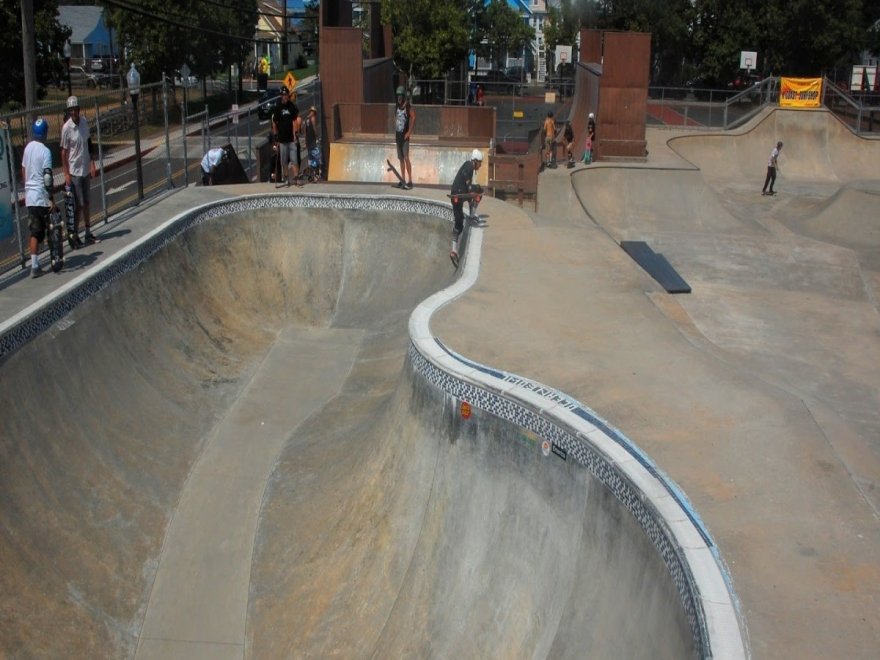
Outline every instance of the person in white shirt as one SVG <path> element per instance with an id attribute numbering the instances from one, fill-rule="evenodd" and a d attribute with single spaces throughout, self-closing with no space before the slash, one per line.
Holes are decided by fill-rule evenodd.
<path id="1" fill-rule="evenodd" d="M 33 125 L 33 140 L 26 145 L 23 154 L 21 166 L 21 174 L 25 190 L 25 201 L 29 214 L 29 228 L 30 232 L 29 247 L 31 266 L 31 277 L 36 278 L 43 274 L 39 263 L 38 254 L 39 244 L 46 236 L 50 211 L 55 207 L 52 192 L 53 179 L 51 151 L 44 145 L 48 134 L 48 123 L 40 116 Z"/>
<path id="2" fill-rule="evenodd" d="M 90 223 L 90 209 L 89 196 L 90 178 L 96 176 L 96 163 L 91 159 L 92 145 L 87 118 L 80 115 L 80 107 L 76 96 L 70 96 L 67 100 L 67 108 L 70 116 L 61 129 L 61 155 L 66 187 L 72 191 L 76 198 L 77 206 L 74 236 L 67 236 L 72 248 L 82 247 L 83 243 L 79 238 L 78 231 L 80 217 L 85 229 L 85 245 L 100 242 L 91 232 Z"/>
<path id="3" fill-rule="evenodd" d="M 767 173 L 762 191 L 762 194 L 767 195 L 771 195 L 775 194 L 773 187 L 775 183 L 778 165 L 778 160 L 779 154 L 783 146 L 783 142 L 779 141 L 771 152 L 768 163 Z"/>
<path id="4" fill-rule="evenodd" d="M 213 176 L 215 171 L 221 162 L 225 161 L 227 156 L 224 148 L 213 148 L 206 153 L 201 162 L 202 176 L 202 185 L 207 186 L 213 185 Z"/>

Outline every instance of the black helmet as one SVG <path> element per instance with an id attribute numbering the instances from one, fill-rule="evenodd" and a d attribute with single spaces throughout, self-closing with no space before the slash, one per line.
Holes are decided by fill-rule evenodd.
<path id="1" fill-rule="evenodd" d="M 289 93 L 289 91 L 287 87 L 286 86 L 282 86 L 280 89 L 280 94 L 283 95 L 288 95 Z"/>

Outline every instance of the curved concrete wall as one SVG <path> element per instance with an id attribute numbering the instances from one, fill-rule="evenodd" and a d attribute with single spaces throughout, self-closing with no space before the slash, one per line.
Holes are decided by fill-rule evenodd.
<path id="1" fill-rule="evenodd" d="M 579 403 L 550 388 L 471 362 L 436 341 L 430 333 L 430 315 L 465 290 L 476 278 L 482 230 L 472 232 L 461 279 L 419 305 L 410 318 L 409 366 L 390 395 L 377 395 L 340 410 L 356 415 L 371 406 L 382 413 L 383 424 L 353 423 L 333 433 L 363 439 L 338 451 L 308 431 L 297 448 L 293 437 L 281 457 L 266 494 L 254 558 L 246 650 L 257 658 L 281 655 L 310 643 L 343 651 L 345 639 L 363 650 L 363 629 L 371 631 L 370 652 L 409 653 L 517 650 L 513 655 L 634 657 L 639 655 L 745 657 L 732 595 L 713 541 L 684 497 L 633 444 Z M 366 272 L 351 255 L 331 267 L 293 242 L 260 242 L 278 229 L 277 214 L 265 208 L 327 207 L 412 213 L 451 219 L 449 205 L 394 198 L 292 195 L 248 198 L 206 206 L 174 219 L 93 274 L 85 275 L 47 301 L 4 324 L 0 338 L 5 399 L 36 403 L 44 395 L 63 403 L 38 426 L 39 409 L 4 417 L 2 490 L 4 593 L 21 593 L 22 599 L 3 599 L 3 650 L 81 656 L 126 655 L 136 644 L 167 521 L 205 434 L 240 392 L 242 375 L 283 323 L 336 323 L 344 328 L 383 321 L 376 295 L 400 309 L 399 292 L 367 277 L 366 286 L 339 288 L 339 282 Z M 325 482 L 338 510 L 354 512 L 360 484 L 371 482 L 369 510 L 383 514 L 359 519 L 330 545 L 353 572 L 340 574 L 342 599 L 306 636 L 287 640 L 277 626 L 290 603 L 262 597 L 289 578 L 294 588 L 285 592 L 295 603 L 326 571 L 296 576 L 301 556 L 278 566 L 269 550 L 306 527 L 278 527 L 273 512 L 296 511 L 293 482 L 285 480 L 286 457 L 310 446 L 316 459 L 349 463 L 351 480 Z M 280 286 L 246 285 L 225 273 L 224 263 L 243 249 L 271 273 Z M 257 230 L 188 233 L 189 229 L 239 211 L 263 216 Z M 224 294 L 204 302 L 199 288 L 162 287 L 171 272 L 199 280 Z M 107 401 L 124 392 L 119 408 L 77 415 L 82 397 Z M 306 234 L 328 246 L 339 242 L 328 223 L 318 221 Z M 64 373 L 28 378 L 32 364 L 57 364 Z M 377 625 L 346 628 L 345 621 L 370 609 Z M 303 550 L 316 551 L 333 526 L 311 530 L 321 537 Z M 377 539 L 386 552 L 377 557 L 361 539 Z M 328 591 L 318 589 L 304 605 L 312 611 Z M 357 369 L 346 385 L 356 392 L 365 375 Z M 109 340 L 96 352 L 89 341 L 98 331 Z M 342 570 L 323 556 L 315 567 Z M 473 406 L 470 418 L 461 417 L 462 401 Z M 144 310 L 156 310 L 156 320 L 145 325 Z M 320 413 L 338 421 L 332 404 Z M 386 285 L 403 276 L 389 271 Z M 161 431 L 147 440 L 143 428 Z"/>

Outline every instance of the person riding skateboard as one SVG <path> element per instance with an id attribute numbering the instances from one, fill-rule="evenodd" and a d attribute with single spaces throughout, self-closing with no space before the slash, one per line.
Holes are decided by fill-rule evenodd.
<path id="1" fill-rule="evenodd" d="M 452 204 L 454 220 L 452 246 L 450 257 L 453 263 L 457 267 L 459 263 L 458 246 L 458 241 L 464 227 L 464 220 L 463 205 L 465 201 L 464 196 L 474 191 L 473 179 L 476 172 L 480 169 L 483 159 L 482 152 L 478 149 L 474 149 L 471 154 L 471 158 L 462 165 L 455 176 L 451 189 Z"/>

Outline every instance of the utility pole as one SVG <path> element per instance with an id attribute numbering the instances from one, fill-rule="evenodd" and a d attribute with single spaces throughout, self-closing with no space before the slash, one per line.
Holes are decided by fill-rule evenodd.
<path id="1" fill-rule="evenodd" d="M 22 39 L 25 91 L 25 108 L 32 108 L 36 106 L 37 100 L 36 55 L 35 51 L 36 47 L 34 14 L 33 7 L 33 0 L 21 0 L 22 29 Z"/>

